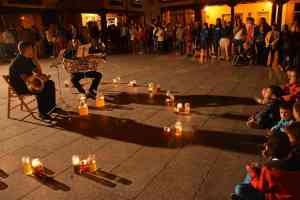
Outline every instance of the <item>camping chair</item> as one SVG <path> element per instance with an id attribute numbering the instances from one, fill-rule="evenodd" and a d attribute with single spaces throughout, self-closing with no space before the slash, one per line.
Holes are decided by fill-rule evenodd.
<path id="1" fill-rule="evenodd" d="M 31 116 L 35 119 L 38 119 L 34 114 L 35 109 L 36 111 L 36 106 L 33 108 L 31 108 L 31 104 L 36 103 L 36 98 L 34 97 L 27 101 L 30 97 L 33 97 L 33 95 L 29 94 L 21 94 L 23 95 L 17 94 L 17 93 L 10 83 L 10 79 L 8 75 L 3 75 L 3 77 L 5 81 L 8 85 L 8 101 L 7 114 L 7 118 L 11 119 L 11 112 L 17 108 L 20 107 L 20 110 L 28 112 L 29 114 L 25 116 L 22 120 L 26 119 L 27 117 Z M 14 99 L 18 100 L 19 102 L 18 104 L 14 105 L 12 105 L 12 103 Z"/>

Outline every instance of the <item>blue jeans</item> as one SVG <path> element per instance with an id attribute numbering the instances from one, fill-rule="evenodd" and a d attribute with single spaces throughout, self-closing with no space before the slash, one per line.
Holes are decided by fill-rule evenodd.
<path id="1" fill-rule="evenodd" d="M 245 178 L 241 184 L 236 185 L 235 190 L 235 194 L 238 195 L 241 200 L 264 200 L 264 194 L 252 187 L 250 183 L 251 181 L 251 177 L 247 174 Z"/>

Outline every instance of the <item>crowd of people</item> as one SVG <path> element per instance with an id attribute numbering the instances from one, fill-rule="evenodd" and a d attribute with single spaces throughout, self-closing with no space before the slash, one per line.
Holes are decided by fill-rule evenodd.
<path id="1" fill-rule="evenodd" d="M 300 93 L 300 83 L 299 81 L 300 75 L 298 67 L 288 67 L 286 71 L 286 75 L 288 79 L 287 83 L 281 86 L 277 85 L 272 85 L 262 89 L 261 97 L 256 99 L 258 103 L 263 105 L 262 109 L 250 116 L 247 122 L 247 127 L 255 129 L 265 129 L 266 142 L 263 146 L 262 155 L 262 161 L 259 163 L 254 162 L 247 164 L 245 168 L 247 173 L 245 179 L 235 187 L 235 192 L 230 196 L 234 200 L 281 200 L 285 199 L 294 200 L 300 199 L 300 192 L 297 187 L 297 182 L 300 177 Z"/>
<path id="2" fill-rule="evenodd" d="M 0 58 L 12 57 L 16 50 L 17 43 L 20 41 L 27 41 L 35 44 L 39 57 L 57 56 L 60 50 L 66 48 L 68 41 L 75 39 L 79 39 L 82 44 L 97 40 L 101 38 L 112 52 L 130 52 L 134 54 L 157 54 L 168 53 L 175 50 L 177 54 L 189 56 L 193 56 L 200 64 L 205 63 L 208 59 L 213 58 L 228 60 L 232 60 L 233 64 L 255 64 L 271 66 L 275 68 L 278 66 L 283 69 L 289 66 L 299 65 L 300 61 L 300 57 L 296 52 L 300 50 L 300 22 L 296 20 L 292 26 L 284 25 L 280 27 L 275 24 L 269 25 L 263 17 L 256 24 L 254 18 L 250 17 L 244 22 L 238 17 L 236 17 L 234 23 L 224 21 L 218 18 L 215 24 L 200 23 L 196 22 L 189 24 L 185 24 L 178 23 L 174 24 L 162 22 L 154 19 L 150 25 L 144 25 L 132 22 L 109 26 L 103 31 L 96 22 L 90 22 L 85 26 L 78 27 L 74 25 L 70 24 L 63 26 L 51 24 L 44 30 L 35 26 L 28 28 L 24 28 L 20 25 L 0 31 Z"/>

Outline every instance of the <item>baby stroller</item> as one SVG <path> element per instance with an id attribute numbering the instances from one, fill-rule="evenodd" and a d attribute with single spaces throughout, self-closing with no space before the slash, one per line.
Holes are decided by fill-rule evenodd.
<path id="1" fill-rule="evenodd" d="M 251 41 L 245 42 L 241 40 L 237 41 L 238 40 L 234 40 L 233 43 L 234 54 L 232 60 L 232 65 L 237 66 L 247 65 L 254 64 L 255 60 L 255 53 L 254 42 Z"/>

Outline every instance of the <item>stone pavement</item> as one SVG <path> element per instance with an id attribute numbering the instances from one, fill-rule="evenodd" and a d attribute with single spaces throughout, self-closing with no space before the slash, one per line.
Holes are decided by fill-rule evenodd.
<path id="1" fill-rule="evenodd" d="M 115 88 L 112 84 L 102 84 L 101 89 L 110 100 L 106 109 L 95 109 L 93 101 L 89 101 L 90 116 L 83 119 L 76 116 L 70 120 L 61 119 L 54 126 L 28 118 L 26 123 L 6 118 L 7 96 L 7 86 L 1 78 L 0 92 L 0 169 L 9 176 L 0 178 L 0 200 L 22 199 L 27 200 L 66 200 L 123 200 L 127 199 L 150 200 L 226 200 L 236 184 L 245 176 L 244 165 L 250 160 L 258 159 L 258 145 L 263 142 L 262 132 L 250 130 L 244 125 L 248 115 L 258 109 L 250 98 L 259 94 L 260 88 L 268 84 L 267 69 L 259 66 L 251 66 L 236 68 L 227 63 L 216 61 L 203 65 L 196 64 L 192 60 L 171 55 L 153 56 L 114 55 L 101 67 L 104 81 L 109 82 L 115 77 L 121 77 L 121 83 L 135 79 L 140 87 L 132 88 L 122 84 Z M 162 90 L 171 90 L 179 100 L 191 102 L 192 112 L 190 116 L 176 115 L 164 105 L 164 95 L 159 95 L 151 99 L 143 85 L 150 81 L 160 83 Z M 90 153 L 96 154 L 98 167 L 108 173 L 101 173 L 105 178 L 97 178 L 74 175 L 70 159 L 74 153 L 84 156 Z M 55 172 L 55 181 L 48 183 L 26 176 L 22 172 L 21 159 L 24 155 L 41 158 L 46 167 Z M 184 131 L 193 133 L 195 137 L 181 148 L 171 148 L 162 133 L 162 127 L 172 125 L 178 120 L 182 121 Z M 65 104 L 59 101 L 62 108 L 77 112 L 78 96 L 69 88 L 62 87 Z M 58 86 L 56 69 L 48 68 L 52 60 L 41 60 L 46 72 L 50 73 Z M 3 63 L 0 67 L 1 76 L 7 73 L 8 65 Z M 18 110 L 13 116 L 20 118 L 25 114 Z M 64 73 L 62 79 L 67 81 L 68 75 Z"/>

